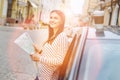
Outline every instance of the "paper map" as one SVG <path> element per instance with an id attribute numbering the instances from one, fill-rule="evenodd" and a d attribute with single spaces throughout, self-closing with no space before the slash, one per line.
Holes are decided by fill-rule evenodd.
<path id="1" fill-rule="evenodd" d="M 24 33 L 17 38 L 14 42 L 21 48 L 29 54 L 34 53 L 33 41 L 32 40 L 30 36 L 26 31 L 25 33 Z"/>

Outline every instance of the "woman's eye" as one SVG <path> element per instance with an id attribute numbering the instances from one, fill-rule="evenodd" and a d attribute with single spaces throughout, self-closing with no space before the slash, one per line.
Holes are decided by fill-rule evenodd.
<path id="1" fill-rule="evenodd" d="M 51 15 L 50 19 L 58 19 L 58 17 L 52 17 Z"/>
<path id="2" fill-rule="evenodd" d="M 52 19 L 52 17 L 49 18 Z"/>
<path id="3" fill-rule="evenodd" d="M 59 19 L 56 17 L 54 17 L 54 19 Z"/>

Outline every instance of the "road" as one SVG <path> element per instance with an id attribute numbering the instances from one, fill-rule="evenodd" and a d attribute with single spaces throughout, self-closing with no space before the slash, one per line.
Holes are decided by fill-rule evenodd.
<path id="1" fill-rule="evenodd" d="M 36 75 L 36 68 L 35 64 L 31 59 L 29 55 L 30 54 L 28 54 L 17 45 L 14 42 L 15 39 L 23 33 L 26 32 L 26 31 L 20 28 L 3 27 L 0 27 L 0 80 L 34 80 L 34 79 Z M 27 31 L 31 36 L 35 42 L 40 44 L 42 41 L 43 40 L 47 38 L 47 35 L 45 38 L 45 34 L 46 36 L 47 34 L 46 30 L 38 30 L 34 31 Z"/>

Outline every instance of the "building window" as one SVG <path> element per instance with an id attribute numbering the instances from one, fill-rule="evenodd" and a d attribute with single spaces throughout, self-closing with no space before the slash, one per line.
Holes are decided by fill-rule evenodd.
<path id="1" fill-rule="evenodd" d="M 7 13 L 7 17 L 11 17 L 12 11 L 12 3 L 13 1 L 12 0 L 8 0 L 8 8 Z"/>

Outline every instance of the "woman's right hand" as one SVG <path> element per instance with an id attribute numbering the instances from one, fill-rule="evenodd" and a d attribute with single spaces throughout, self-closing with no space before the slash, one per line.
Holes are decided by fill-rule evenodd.
<path id="1" fill-rule="evenodd" d="M 32 54 L 30 56 L 32 60 L 38 62 L 39 60 L 39 58 L 40 54 L 36 53 Z"/>

